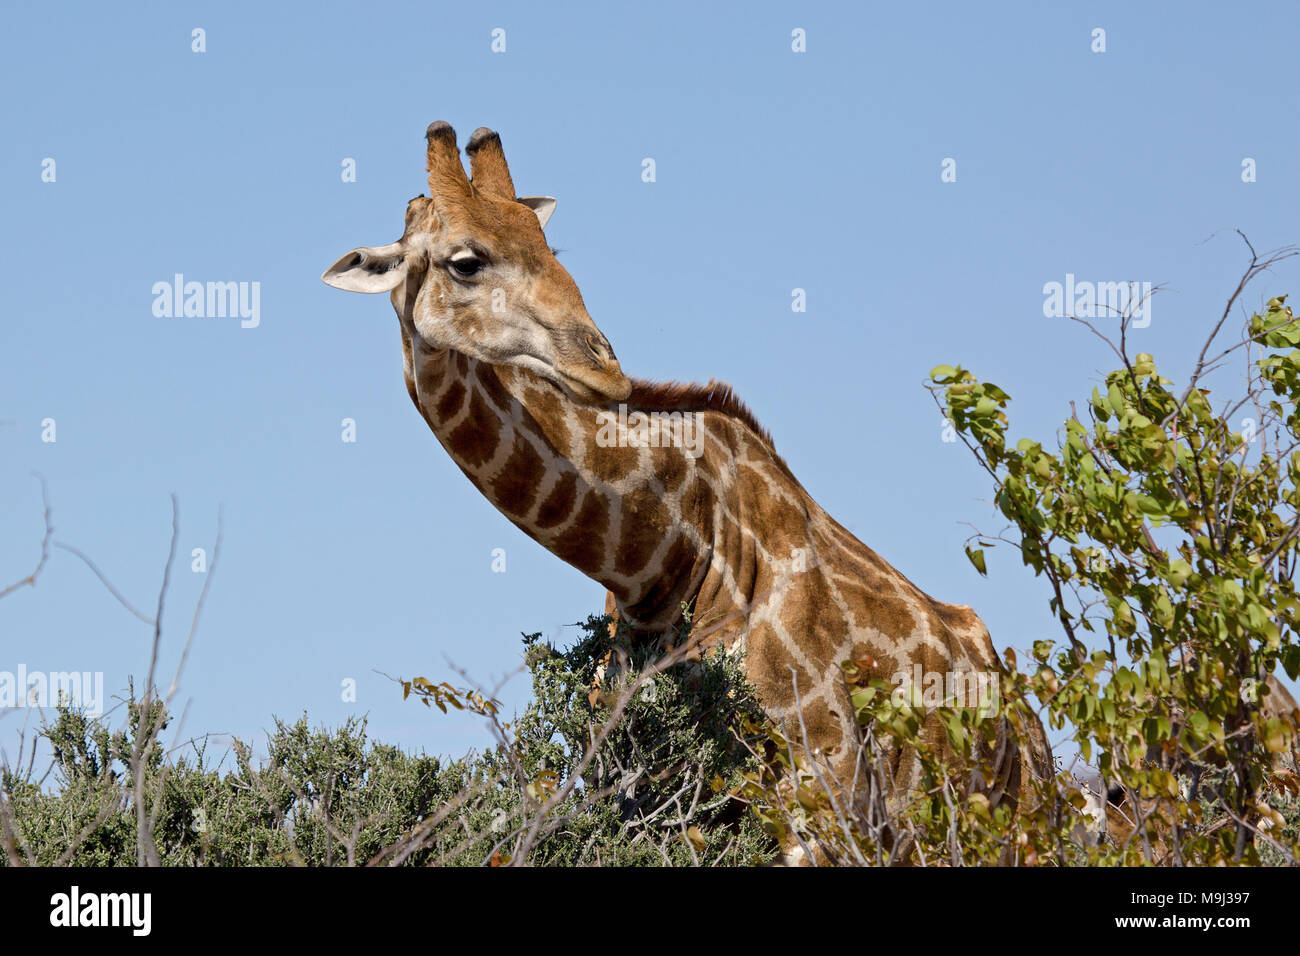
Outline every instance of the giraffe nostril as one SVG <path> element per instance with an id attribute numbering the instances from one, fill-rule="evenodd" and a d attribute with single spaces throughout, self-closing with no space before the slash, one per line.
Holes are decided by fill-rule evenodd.
<path id="1" fill-rule="evenodd" d="M 584 334 L 584 342 L 589 353 L 594 357 L 600 360 L 605 361 L 609 359 L 610 355 L 607 349 L 602 342 L 590 333 Z"/>

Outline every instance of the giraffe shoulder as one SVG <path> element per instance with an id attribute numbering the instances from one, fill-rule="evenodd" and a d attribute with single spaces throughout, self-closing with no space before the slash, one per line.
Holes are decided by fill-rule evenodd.
<path id="1" fill-rule="evenodd" d="M 951 604 L 935 601 L 935 608 L 944 624 L 966 649 L 986 664 L 991 665 L 996 658 L 990 632 L 983 621 L 970 606 Z"/>

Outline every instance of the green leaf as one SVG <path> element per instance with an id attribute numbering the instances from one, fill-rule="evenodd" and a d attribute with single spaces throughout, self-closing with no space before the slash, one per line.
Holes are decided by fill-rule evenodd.
<path id="1" fill-rule="evenodd" d="M 1293 680 L 1300 679 L 1300 645 L 1291 644 L 1285 647 L 1280 655 L 1282 665 L 1287 675 Z"/>
<path id="2" fill-rule="evenodd" d="M 973 549 L 966 547 L 965 552 L 969 560 L 981 575 L 987 576 L 987 572 L 984 553 L 982 549 Z"/>
<path id="3" fill-rule="evenodd" d="M 1266 720 L 1261 736 L 1262 742 L 1269 753 L 1282 753 L 1288 749 L 1289 728 L 1285 725 L 1281 719 L 1275 717 Z"/>
<path id="4" fill-rule="evenodd" d="M 1162 515 L 1165 513 L 1163 505 L 1153 497 L 1145 495 L 1138 495 L 1138 507 L 1144 513 L 1151 515 Z"/>

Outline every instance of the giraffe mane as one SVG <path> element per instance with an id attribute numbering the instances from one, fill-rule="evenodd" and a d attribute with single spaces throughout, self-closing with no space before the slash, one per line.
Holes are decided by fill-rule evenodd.
<path id="1" fill-rule="evenodd" d="M 642 379 L 632 379 L 633 389 L 627 401 L 628 407 L 646 411 L 674 411 L 691 412 L 712 411 L 739 421 L 755 434 L 784 468 L 785 463 L 777 454 L 771 435 L 744 401 L 740 399 L 730 384 L 712 379 L 706 384 L 675 382 L 658 382 Z"/>

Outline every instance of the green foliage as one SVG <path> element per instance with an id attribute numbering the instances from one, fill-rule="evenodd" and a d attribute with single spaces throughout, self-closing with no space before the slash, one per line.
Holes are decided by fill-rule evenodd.
<path id="1" fill-rule="evenodd" d="M 1009 395 L 959 367 L 939 366 L 931 379 L 955 428 L 998 484 L 995 504 L 1011 525 L 1011 536 L 1001 536 L 1052 589 L 1050 604 L 1065 641 L 1035 641 L 1032 673 L 1012 676 L 1041 701 L 1049 728 L 1069 727 L 1084 759 L 1095 759 L 1106 781 L 1121 788 L 1139 819 L 1135 838 L 1107 858 L 1206 863 L 1258 861 L 1259 820 L 1283 820 L 1264 798 L 1267 789 L 1295 790 L 1291 769 L 1275 759 L 1294 747 L 1297 715 L 1268 704 L 1268 693 L 1282 693 L 1269 678 L 1279 667 L 1293 678 L 1300 676 L 1295 569 L 1300 537 L 1300 413 L 1300 328 L 1283 296 L 1248 321 L 1242 342 L 1207 361 L 1208 342 L 1189 384 L 1177 391 L 1146 352 L 1129 359 L 1123 341 L 1116 351 L 1124 364 L 1092 391 L 1087 423 L 1072 415 L 1056 452 L 1031 439 L 1007 440 Z M 1216 361 L 1240 348 L 1258 349 L 1243 396 L 1215 411 L 1200 376 Z M 1262 838 L 1278 854 L 1295 853 L 1296 844 L 1278 845 L 1279 831 Z M 1250 414 L 1245 434 L 1230 423 L 1243 408 Z M 1101 649 L 1089 649 L 1084 631 L 1105 637 Z"/>
<path id="2" fill-rule="evenodd" d="M 736 735 L 738 716 L 761 714 L 736 657 L 714 654 L 665 666 L 654 648 L 610 636 L 607 618 L 591 617 L 583 626 L 586 635 L 568 651 L 558 652 L 533 635 L 525 638 L 535 701 L 503 735 L 508 743 L 485 755 L 485 763 L 500 779 L 513 779 L 524 798 L 511 808 L 510 858 L 524 851 L 540 810 L 546 818 L 537 829 L 539 841 L 529 852 L 529 861 L 551 865 L 636 865 L 753 864 L 770 860 L 775 849 L 731 794 L 753 759 Z"/>
<path id="3" fill-rule="evenodd" d="M 762 739 L 769 763 L 749 775 L 743 792 L 771 834 L 819 859 L 837 863 L 1006 864 L 1295 864 L 1300 853 L 1300 783 L 1294 760 L 1299 713 L 1273 674 L 1300 675 L 1295 573 L 1300 543 L 1300 324 L 1280 297 L 1247 322 L 1241 342 L 1211 354 L 1219 322 L 1182 391 L 1160 375 L 1151 354 L 1127 355 L 1128 319 L 1122 318 L 1118 368 L 1092 393 L 1086 422 L 1071 414 L 1054 452 L 1032 439 L 1008 439 L 1010 395 L 957 365 L 933 368 L 930 385 L 947 419 L 996 484 L 995 505 L 1011 526 L 1001 535 L 976 534 L 965 550 L 980 575 L 989 573 L 988 548 L 1014 546 L 1026 566 L 1050 584 L 1050 608 L 1061 628 L 1060 640 L 1036 639 L 1023 671 L 1013 649 L 1004 653 L 998 712 L 905 699 L 855 661 L 843 665 L 860 732 L 856 757 L 862 773 L 850 792 L 769 723 L 748 728 Z M 993 801 L 993 752 L 1004 737 L 1027 754 L 1042 720 L 1051 731 L 1067 730 L 1085 761 L 1095 761 L 1113 804 L 1090 802 L 1066 772 L 1026 777 L 1007 799 Z M 1232 353 L 1249 348 L 1252 360 L 1243 395 L 1215 411 L 1200 379 Z M 894 768 L 909 759 L 920 769 L 918 788 L 892 788 Z M 1243 408 L 1252 416 L 1241 431 L 1229 424 Z M 1254 258 L 1246 280 L 1268 265 Z"/>
<path id="4" fill-rule="evenodd" d="M 628 865 L 759 863 L 772 858 L 774 846 L 729 794 L 750 758 L 732 732 L 736 710 L 757 713 L 736 661 L 720 656 L 674 666 L 640 681 L 632 675 L 645 661 L 629 659 L 625 677 L 595 680 L 602 660 L 612 649 L 606 618 L 592 617 L 576 647 L 561 653 L 528 636 L 524 642 L 535 698 L 513 724 L 498 721 L 499 703 L 478 692 L 420 678 L 400 682 L 404 693 L 432 706 L 463 708 L 487 718 L 498 733 L 497 747 L 453 761 L 409 753 L 369 740 L 364 720 L 351 719 L 335 731 L 311 727 L 305 715 L 291 724 L 277 719 L 261 762 L 239 741 L 215 763 L 206 742 L 150 746 L 149 721 L 141 721 L 143 706 L 131 696 L 124 728 L 116 730 L 66 708 L 42 732 L 53 753 L 53 786 L 43 786 L 10 768 L 0 769 L 0 817 L 14 826 L 13 852 L 7 857 L 43 865 L 135 865 L 139 841 L 132 754 L 145 754 L 142 793 L 158 860 L 164 865 L 498 865 L 502 863 Z M 591 741 L 604 732 L 604 742 L 588 757 Z"/>
<path id="5" fill-rule="evenodd" d="M 765 827 L 782 845 L 802 848 L 807 858 L 837 865 L 889 865 L 904 862 L 923 865 L 1035 865 L 1057 856 L 1065 864 L 1082 860 L 1074 831 L 1084 799 L 1078 791 L 1066 795 L 1052 778 L 1007 786 L 995 765 L 1002 746 L 1034 738 L 1038 719 L 1023 695 L 1015 696 L 1015 673 L 1002 674 L 1002 689 L 990 688 L 990 699 L 975 707 L 927 706 L 916 688 L 911 696 L 873 674 L 872 662 L 845 661 L 842 667 L 860 735 L 849 755 L 858 775 L 847 787 L 844 777 L 835 777 L 833 763 L 790 740 L 769 722 L 745 727 L 762 742 L 769 762 L 748 776 L 742 792 Z M 910 791 L 897 786 L 896 769 L 912 761 L 919 768 L 919 785 Z M 1006 703 L 988 706 L 994 693 Z"/>

